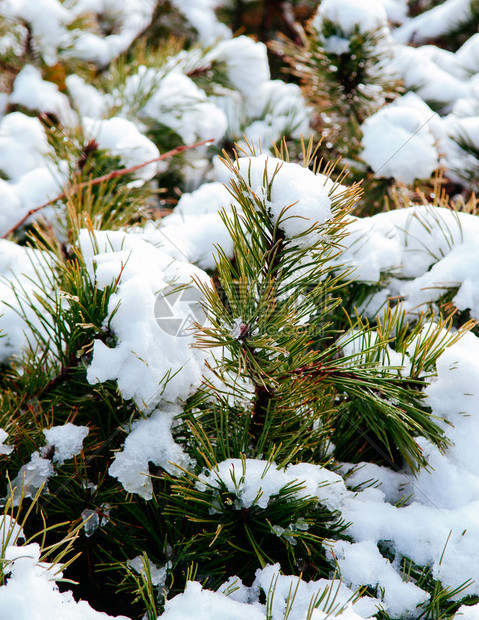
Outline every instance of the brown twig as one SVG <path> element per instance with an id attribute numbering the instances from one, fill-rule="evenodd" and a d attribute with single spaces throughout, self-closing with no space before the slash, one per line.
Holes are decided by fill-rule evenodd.
<path id="1" fill-rule="evenodd" d="M 72 186 L 54 198 L 37 207 L 31 209 L 11 228 L 1 237 L 5 239 L 16 230 L 32 215 L 52 204 L 59 200 L 63 199 L 69 194 L 77 190 L 87 186 L 100 184 L 104 181 L 108 181 L 136 171 L 148 165 L 171 157 L 179 153 L 199 147 L 214 141 L 213 139 L 208 139 L 196 143 L 192 145 L 179 146 L 155 158 L 129 168 L 115 170 L 105 175 L 98 177 L 89 180 Z"/>

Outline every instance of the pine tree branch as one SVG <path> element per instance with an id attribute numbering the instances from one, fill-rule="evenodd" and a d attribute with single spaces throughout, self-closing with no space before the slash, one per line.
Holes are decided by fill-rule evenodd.
<path id="1" fill-rule="evenodd" d="M 264 426 L 268 412 L 269 404 L 273 399 L 274 397 L 270 389 L 263 385 L 257 384 L 255 387 L 255 399 L 252 412 L 251 431 L 256 441 L 260 438 L 262 431 L 263 433 Z"/>
<path id="2" fill-rule="evenodd" d="M 14 232 L 31 216 L 50 205 L 65 198 L 70 194 L 77 190 L 117 178 L 136 171 L 150 164 L 164 160 L 182 152 L 199 147 L 214 141 L 213 139 L 207 139 L 191 145 L 179 146 L 155 158 L 128 168 L 114 170 L 108 174 L 100 176 L 78 184 L 73 185 L 54 198 L 37 207 L 31 209 L 13 226 L 0 238 L 4 239 Z"/>

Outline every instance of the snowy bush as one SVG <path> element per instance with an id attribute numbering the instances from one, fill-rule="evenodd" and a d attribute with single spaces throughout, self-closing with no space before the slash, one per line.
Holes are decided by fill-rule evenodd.
<path id="1" fill-rule="evenodd" d="M 137 619 L 378 620 L 479 617 L 479 331 L 479 229 L 476 194 L 479 181 L 479 82 L 478 3 L 472 0 L 316 0 L 269 3 L 226 0 L 2 1 L 0 5 L 0 458 L 0 618 Z"/>

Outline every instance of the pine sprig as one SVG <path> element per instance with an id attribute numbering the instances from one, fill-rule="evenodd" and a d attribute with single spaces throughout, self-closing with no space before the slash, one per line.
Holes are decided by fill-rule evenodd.
<path id="1" fill-rule="evenodd" d="M 442 449 L 447 445 L 442 432 L 424 402 L 422 373 L 433 370 L 435 361 L 447 343 L 446 322 L 424 328 L 425 318 L 411 330 L 406 326 L 404 312 L 387 310 L 378 331 L 359 320 L 350 320 L 352 333 L 359 329 L 371 342 L 357 354 L 345 356 L 342 350 L 348 339 L 336 340 L 334 318 L 341 301 L 339 296 L 341 275 L 331 276 L 331 260 L 341 252 L 336 240 L 341 238 L 345 212 L 344 205 L 333 211 L 332 221 L 287 239 L 282 231 L 289 216 L 287 205 L 276 221 L 272 221 L 267 205 L 278 168 L 269 177 L 265 166 L 264 176 L 265 198 L 252 191 L 248 172 L 242 177 L 236 163 L 229 159 L 227 164 L 232 175 L 230 191 L 238 206 L 221 216 L 233 240 L 235 258 L 233 262 L 219 249 L 217 263 L 219 288 L 201 285 L 211 324 L 202 328 L 198 341 L 199 346 L 228 350 L 217 372 L 226 383 L 229 377 L 245 377 L 251 383 L 253 398 L 246 406 L 250 437 L 260 453 L 266 445 L 290 445 L 282 428 L 299 435 L 322 419 L 324 425 L 334 427 L 333 439 L 338 456 L 353 461 L 362 457 L 366 445 L 382 461 L 398 462 L 398 455 L 414 470 L 426 464 L 415 438 L 419 435 L 425 436 Z M 397 352 L 404 354 L 414 343 L 411 370 L 406 376 L 388 364 L 386 347 L 393 341 Z M 318 234 L 316 243 L 304 247 L 300 242 L 315 229 Z M 301 416 L 310 421 L 303 425 L 300 421 Z"/>

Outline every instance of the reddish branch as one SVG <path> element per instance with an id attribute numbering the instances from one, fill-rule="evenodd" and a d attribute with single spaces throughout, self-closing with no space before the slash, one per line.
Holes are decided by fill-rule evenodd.
<path id="1" fill-rule="evenodd" d="M 122 176 L 136 171 L 148 165 L 171 157 L 179 153 L 199 147 L 209 143 L 213 142 L 213 139 L 203 140 L 192 145 L 179 146 L 155 158 L 129 168 L 116 170 L 102 176 L 94 178 L 78 184 L 73 185 L 54 198 L 37 207 L 31 209 L 10 229 L 1 238 L 6 238 L 17 229 L 32 215 L 52 204 L 67 197 L 70 194 L 79 189 L 90 186 L 99 184 Z"/>

